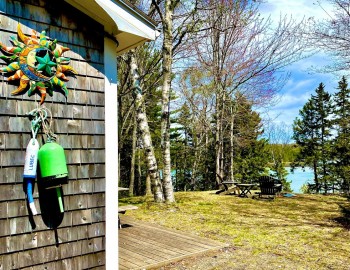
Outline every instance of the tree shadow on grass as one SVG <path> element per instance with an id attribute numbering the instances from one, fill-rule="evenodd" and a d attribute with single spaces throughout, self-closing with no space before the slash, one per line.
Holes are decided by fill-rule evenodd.
<path id="1" fill-rule="evenodd" d="M 334 221 L 338 223 L 344 227 L 345 229 L 350 230 L 350 203 L 346 203 L 348 204 L 339 204 L 340 209 L 342 214 L 342 216 L 334 218 Z M 347 197 L 348 201 L 350 201 L 350 196 Z"/>

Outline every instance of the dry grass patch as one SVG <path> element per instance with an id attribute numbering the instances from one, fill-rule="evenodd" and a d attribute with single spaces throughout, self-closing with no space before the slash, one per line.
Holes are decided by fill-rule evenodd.
<path id="1" fill-rule="evenodd" d="M 209 256 L 196 260 L 186 260 L 166 269 L 205 269 L 244 269 L 272 269 L 276 268 L 285 269 L 349 269 L 350 235 L 348 228 L 349 220 L 350 203 L 346 198 L 339 196 L 309 195 L 301 195 L 291 198 L 278 198 L 273 201 L 238 197 L 227 195 L 218 195 L 212 191 L 208 192 L 180 192 L 175 194 L 177 204 L 154 204 L 151 198 L 140 197 L 119 199 L 121 203 L 133 203 L 139 206 L 138 210 L 126 213 L 135 218 L 179 230 L 184 231 L 230 244 L 234 248 L 224 250 L 214 256 Z M 182 268 L 185 262 L 186 268 Z"/>

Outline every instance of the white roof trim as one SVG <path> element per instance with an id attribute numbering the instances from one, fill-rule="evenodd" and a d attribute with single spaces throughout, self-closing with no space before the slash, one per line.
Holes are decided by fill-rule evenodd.
<path id="1" fill-rule="evenodd" d="M 155 29 L 148 26 L 146 24 L 139 20 L 124 8 L 120 6 L 115 4 L 109 0 L 95 0 L 106 12 L 113 20 L 117 26 L 117 27 L 120 32 L 124 32 L 136 35 L 150 40 L 154 40 L 156 38 Z"/>
<path id="2" fill-rule="evenodd" d="M 148 41 L 155 40 L 159 33 L 156 29 L 156 25 L 145 16 L 135 10 L 121 0 L 111 1 L 113 0 L 84 0 L 83 3 L 79 0 L 65 0 L 70 4 L 86 14 L 104 26 L 105 31 L 116 38 L 119 44 L 117 48 L 117 54 L 120 54 L 131 49 Z"/>

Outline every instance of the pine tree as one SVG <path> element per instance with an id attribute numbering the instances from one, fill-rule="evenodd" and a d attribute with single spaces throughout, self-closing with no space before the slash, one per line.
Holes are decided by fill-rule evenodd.
<path id="1" fill-rule="evenodd" d="M 237 107 L 236 115 L 234 124 L 235 128 L 233 131 L 235 139 L 233 172 L 236 179 L 249 182 L 254 181 L 264 172 L 266 165 L 268 161 L 267 140 L 258 137 L 263 133 L 261 119 L 258 113 L 253 110 L 250 102 L 241 95 L 238 100 L 234 101 L 240 103 Z"/>
<path id="2" fill-rule="evenodd" d="M 338 91 L 334 95 L 334 103 L 335 107 L 333 111 L 334 115 L 334 124 L 336 131 L 336 135 L 334 139 L 333 155 L 334 163 L 334 172 L 339 182 L 341 188 L 349 193 L 350 189 L 350 91 L 346 78 L 343 76 L 339 82 L 337 87 Z"/>
<path id="3" fill-rule="evenodd" d="M 318 170 L 319 170 L 319 179 L 326 193 L 330 187 L 333 182 L 333 179 L 331 171 L 331 132 L 332 122 L 330 118 L 332 112 L 331 95 L 325 91 L 323 83 L 320 83 L 319 87 L 316 90 L 316 95 L 312 95 L 311 98 L 314 102 L 316 107 L 316 123 L 316 133 L 318 141 L 318 147 L 320 162 Z"/>
<path id="4" fill-rule="evenodd" d="M 296 118 L 293 125 L 293 129 L 294 133 L 293 138 L 300 147 L 300 152 L 297 158 L 297 164 L 311 167 L 314 172 L 314 179 L 316 187 L 316 192 L 319 192 L 323 187 L 326 192 L 331 180 L 330 152 L 331 146 L 330 140 L 331 132 L 331 122 L 330 118 L 331 112 L 331 95 L 325 91 L 323 83 L 320 83 L 319 87 L 316 90 L 316 95 L 312 95 L 311 97 L 299 112 L 300 118 Z"/>

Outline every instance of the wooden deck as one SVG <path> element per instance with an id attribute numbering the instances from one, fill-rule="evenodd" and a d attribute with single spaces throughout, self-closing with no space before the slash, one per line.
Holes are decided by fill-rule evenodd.
<path id="1" fill-rule="evenodd" d="M 119 269 L 147 269 L 157 267 L 191 256 L 211 250 L 219 249 L 226 246 L 225 244 L 195 236 L 178 231 L 160 227 L 160 226 L 132 220 L 132 219 L 126 216 L 121 216 L 121 221 L 123 225 L 123 228 L 119 230 Z"/>

